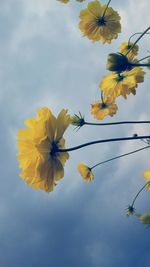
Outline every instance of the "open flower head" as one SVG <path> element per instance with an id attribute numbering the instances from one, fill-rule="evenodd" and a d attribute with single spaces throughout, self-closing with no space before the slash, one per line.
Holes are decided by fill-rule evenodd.
<path id="1" fill-rule="evenodd" d="M 86 165 L 83 163 L 79 163 L 77 166 L 77 170 L 78 170 L 80 174 L 87 183 L 89 183 L 94 179 L 94 175 L 90 168 Z"/>
<path id="2" fill-rule="evenodd" d="M 120 74 L 116 73 L 110 73 L 104 76 L 100 82 L 99 87 L 100 89 L 103 93 L 105 97 L 110 96 L 114 98 L 112 99 L 116 99 L 116 97 L 121 96 L 126 99 L 128 95 L 132 93 L 134 96 L 136 93 L 136 89 L 138 85 L 138 83 L 140 83 L 144 81 L 144 75 L 145 73 L 142 68 L 138 67 L 135 67 L 135 68 L 125 71 Z"/>
<path id="3" fill-rule="evenodd" d="M 132 42 L 122 42 L 119 48 L 119 52 L 124 55 L 125 55 L 127 54 L 128 60 L 131 61 L 136 57 L 134 56 L 137 56 L 139 50 L 139 46 L 137 45 L 135 45 L 131 50 L 131 48 L 133 44 Z M 128 54 L 126 53 L 130 50 L 130 52 Z"/>
<path id="4" fill-rule="evenodd" d="M 150 214 L 138 214 L 137 216 L 142 224 L 146 225 L 146 226 L 150 227 Z"/>
<path id="5" fill-rule="evenodd" d="M 46 107 L 37 110 L 37 118 L 30 118 L 24 122 L 27 128 L 23 129 L 17 131 L 17 136 L 18 156 L 19 166 L 21 170 L 20 177 L 22 177 L 28 185 L 32 186 L 35 190 L 41 189 L 47 192 L 52 191 L 58 180 L 64 176 L 64 165 L 66 161 L 69 157 L 68 153 L 64 152 L 58 152 L 57 150 L 65 147 L 65 141 L 63 135 L 65 131 L 70 123 L 70 118 L 67 114 L 67 110 L 62 110 L 56 118 L 48 108 Z"/>
<path id="6" fill-rule="evenodd" d="M 84 36 L 88 37 L 88 38 L 94 42 L 96 41 L 100 41 L 103 43 L 111 43 L 111 39 L 116 39 L 121 31 L 120 18 L 119 14 L 110 7 L 106 5 L 101 5 L 101 3 L 97 0 L 95 1 L 89 2 L 87 8 L 81 10 L 80 15 L 80 20 L 79 27 Z"/>
<path id="7" fill-rule="evenodd" d="M 98 120 L 103 120 L 105 116 L 110 116 L 112 117 L 115 113 L 116 115 L 117 109 L 118 109 L 116 104 L 115 104 L 113 99 L 111 97 L 107 97 L 102 100 L 99 100 L 92 103 L 91 106 L 90 111 L 93 116 Z"/>
<path id="8" fill-rule="evenodd" d="M 144 172 L 144 177 L 148 183 L 146 187 L 149 191 L 150 189 L 150 169 L 149 169 L 145 171 Z"/>

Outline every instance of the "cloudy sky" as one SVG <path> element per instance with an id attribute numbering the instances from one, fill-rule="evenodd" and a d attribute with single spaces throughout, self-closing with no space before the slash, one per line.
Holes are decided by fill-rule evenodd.
<path id="1" fill-rule="evenodd" d="M 105 66 L 108 53 L 117 51 L 120 42 L 126 40 L 132 33 L 144 31 L 149 25 L 149 0 L 136 1 L 132 0 L 122 1 L 116 0 L 112 1 L 113 8 L 121 14 L 122 32 L 117 40 L 113 41 L 111 45 L 103 45 L 99 43 L 91 43 L 88 39 L 83 38 L 78 28 L 78 16 L 81 9 L 86 6 L 88 0 L 81 4 L 73 0 L 67 5 L 62 4 L 54 0 L 0 0 L 0 8 L 0 97 L 1 131 L 0 139 L 1 147 L 0 165 L 1 169 L 0 204 L 0 267 L 71 267 L 117 267 L 136 266 L 148 267 L 150 260 L 149 242 L 150 232 L 134 218 L 126 218 L 125 209 L 139 189 L 144 184 L 143 171 L 149 167 L 149 151 L 144 151 L 132 156 L 102 166 L 95 169 L 95 180 L 90 184 L 86 184 L 76 171 L 76 165 L 80 160 L 91 166 L 98 162 L 143 146 L 142 142 L 138 141 L 110 144 L 102 144 L 70 153 L 70 158 L 65 167 L 65 175 L 52 193 L 48 194 L 41 191 L 35 191 L 26 185 L 19 177 L 19 171 L 16 156 L 16 130 L 23 127 L 23 121 L 29 117 L 34 116 L 38 108 L 47 106 L 57 115 L 62 108 L 68 108 L 70 115 L 80 111 L 90 121 L 94 121 L 89 112 L 90 103 L 99 98 L 98 82 L 106 72 Z M 136 96 L 129 96 L 127 101 L 120 98 L 117 102 L 119 110 L 116 116 L 112 119 L 106 118 L 105 122 L 124 120 L 140 120 L 149 119 L 149 73 L 147 72 L 144 83 L 138 87 Z M 84 127 L 76 133 L 71 126 L 66 133 L 66 146 L 73 146 L 90 140 L 131 135 L 135 133 L 142 134 L 148 134 L 149 126 L 126 126 L 121 127 L 113 126 L 102 128 Z M 144 191 L 136 204 L 137 212 L 150 212 L 149 206 L 150 196 L 149 192 Z M 147 55 L 150 43 L 149 35 L 140 41 L 140 57 Z"/>

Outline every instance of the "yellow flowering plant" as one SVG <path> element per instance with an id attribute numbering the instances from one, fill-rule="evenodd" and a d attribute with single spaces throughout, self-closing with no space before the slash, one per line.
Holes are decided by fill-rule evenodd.
<path id="1" fill-rule="evenodd" d="M 84 36 L 93 41 L 93 42 L 97 41 L 101 41 L 103 43 L 111 43 L 112 39 L 116 39 L 121 31 L 120 17 L 118 13 L 119 12 L 114 11 L 109 5 L 111 1 L 108 1 L 107 5 L 102 5 L 98 0 L 94 0 L 96 1 L 89 2 L 86 9 L 81 10 L 80 14 L 80 18 L 79 27 Z"/>
<path id="2" fill-rule="evenodd" d="M 80 174 L 87 183 L 90 183 L 94 178 L 94 174 L 92 172 L 91 168 L 84 164 L 85 163 L 80 163 L 77 165 L 77 169 Z"/>
<path id="3" fill-rule="evenodd" d="M 64 148 L 65 142 L 63 135 L 70 123 L 70 116 L 66 114 L 67 110 L 62 110 L 56 118 L 49 109 L 45 107 L 37 110 L 37 118 L 30 118 L 24 122 L 27 128 L 18 130 L 17 135 L 18 156 L 19 166 L 21 170 L 20 177 L 24 179 L 27 184 L 31 186 L 36 190 L 41 189 L 47 192 L 52 191 L 58 180 L 64 176 L 64 165 L 69 156 L 68 152 L 61 153 L 57 152 L 58 148 Z"/>
<path id="4" fill-rule="evenodd" d="M 92 122 L 86 121 L 85 117 L 80 113 L 72 116 L 67 113 L 67 109 L 62 109 L 56 118 L 51 111 L 48 107 L 37 109 L 37 118 L 30 118 L 24 122 L 26 128 L 17 131 L 17 139 L 18 155 L 17 153 L 20 171 L 20 177 L 24 180 L 26 184 L 30 186 L 36 190 L 40 189 L 46 192 L 52 192 L 58 181 L 64 177 L 64 167 L 66 162 L 69 158 L 68 152 L 75 151 L 89 146 L 103 143 L 131 141 L 141 140 L 147 144 L 141 148 L 106 159 L 105 161 L 99 162 L 92 166 L 80 162 L 77 166 L 77 170 L 84 180 L 88 183 L 94 180 L 94 174 L 93 170 L 101 165 L 136 153 L 150 148 L 150 134 L 141 135 L 135 134 L 128 136 L 95 140 L 66 148 L 65 143 L 64 134 L 68 127 L 72 125 L 79 129 L 84 126 L 94 126 L 99 127 L 112 125 L 141 124 L 150 124 L 148 120 L 137 121 L 133 120 L 127 121 L 99 122 Z M 117 97 L 122 96 L 125 100 L 131 94 L 136 96 L 136 90 L 139 84 L 144 82 L 144 76 L 145 74 L 144 67 L 150 68 L 150 55 L 143 57 L 145 58 L 137 59 L 140 49 L 139 42 L 145 35 L 149 33 L 150 26 L 144 32 L 133 34 L 128 41 L 121 42 L 117 52 L 108 54 L 106 68 L 109 72 L 101 78 L 98 86 L 100 93 L 99 99 L 91 103 L 90 110 L 91 115 L 97 120 L 103 120 L 108 116 L 112 117 L 117 113 L 118 107 L 116 103 Z M 93 42 L 101 42 L 104 44 L 110 44 L 113 40 L 118 38 L 118 35 L 121 31 L 121 18 L 118 12 L 110 6 L 111 0 L 104 4 L 97 0 L 88 2 L 85 8 L 80 11 L 79 18 L 79 29 L 83 35 Z M 150 225 L 150 214 L 137 214 L 134 206 L 136 201 L 140 194 L 145 188 L 150 190 L 150 168 L 143 173 L 147 183 L 138 191 L 131 204 L 126 208 L 128 216 L 136 216 L 142 224 Z M 56 0 L 65 4 L 72 2 L 68 0 Z M 134 42 L 130 40 L 137 34 L 140 35 Z M 76 0 L 76 2 L 84 2 L 84 0 Z M 141 63 L 142 61 L 147 59 L 147 62 Z"/>

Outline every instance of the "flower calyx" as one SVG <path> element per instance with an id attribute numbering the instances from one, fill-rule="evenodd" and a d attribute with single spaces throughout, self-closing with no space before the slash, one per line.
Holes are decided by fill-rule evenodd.
<path id="1" fill-rule="evenodd" d="M 128 217 L 129 216 L 134 215 L 135 211 L 135 207 L 134 209 L 133 205 L 129 205 L 126 209 L 126 213 Z"/>
<path id="2" fill-rule="evenodd" d="M 121 72 L 122 72 L 128 69 L 131 64 L 128 59 L 127 56 L 124 55 L 120 53 L 112 53 L 108 55 L 106 69 L 107 67 L 107 70 L 120 73 Z"/>
<path id="3" fill-rule="evenodd" d="M 85 123 L 84 115 L 83 117 L 82 115 L 79 111 L 79 115 L 75 114 L 73 114 L 75 115 L 71 117 L 71 124 L 75 126 L 77 127 L 75 128 L 81 128 Z"/>

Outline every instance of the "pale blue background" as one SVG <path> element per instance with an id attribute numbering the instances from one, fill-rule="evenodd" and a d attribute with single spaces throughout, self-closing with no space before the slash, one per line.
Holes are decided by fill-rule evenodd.
<path id="1" fill-rule="evenodd" d="M 70 158 L 65 167 L 65 176 L 58 184 L 54 191 L 50 195 L 40 191 L 36 192 L 25 184 L 18 176 L 19 172 L 16 156 L 17 151 L 15 134 L 18 129 L 23 127 L 23 121 L 29 117 L 35 116 L 36 109 L 47 105 L 57 115 L 62 108 L 68 108 L 70 114 L 80 111 L 85 114 L 87 120 L 94 121 L 89 112 L 90 103 L 100 97 L 98 84 L 102 76 L 106 73 L 105 66 L 108 53 L 117 51 L 120 42 L 127 39 L 133 32 L 142 31 L 149 26 L 149 13 L 150 5 L 149 0 L 137 1 L 133 0 L 123 1 L 112 0 L 112 5 L 122 16 L 122 32 L 117 40 L 113 41 L 111 45 L 94 44 L 82 36 L 78 28 L 78 21 L 79 10 L 86 6 L 87 1 L 81 4 L 72 0 L 67 6 L 54 0 L 0 0 L 0 103 L 1 125 L 0 143 L 1 147 L 0 162 L 1 172 L 0 195 L 0 267 L 78 267 L 128 267 L 132 266 L 141 267 L 149 267 L 150 257 L 149 241 L 150 232 L 134 218 L 127 218 L 124 210 L 131 201 L 135 194 L 144 183 L 143 170 L 149 168 L 149 151 L 144 151 L 138 154 L 108 164 L 95 169 L 95 180 L 89 185 L 85 183 L 76 171 L 76 164 L 81 161 L 91 165 L 108 158 L 144 146 L 140 141 L 132 142 L 98 145 L 70 153 Z M 149 126 L 131 126 L 96 128 L 85 127 L 76 133 L 71 126 L 66 133 L 66 146 L 71 146 L 96 139 L 131 135 L 136 132 L 140 134 L 149 134 Z M 129 96 L 127 102 L 121 98 L 117 100 L 119 111 L 113 120 L 108 118 L 104 121 L 149 119 L 149 73 L 147 72 L 144 83 L 138 87 L 136 96 Z M 137 212 L 149 212 L 150 193 L 144 191 L 136 204 Z M 141 47 L 139 58 L 147 54 L 150 46 L 149 35 L 139 42 Z"/>

